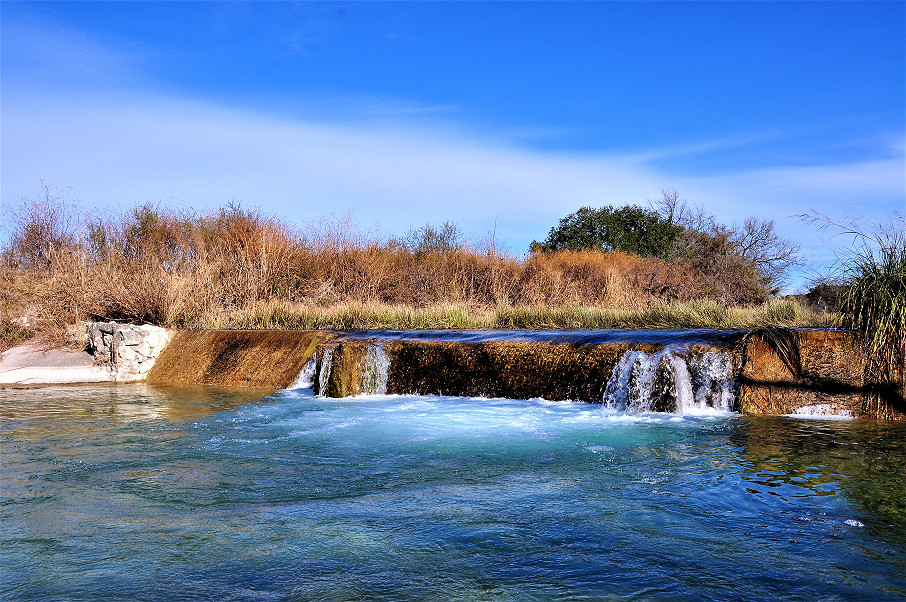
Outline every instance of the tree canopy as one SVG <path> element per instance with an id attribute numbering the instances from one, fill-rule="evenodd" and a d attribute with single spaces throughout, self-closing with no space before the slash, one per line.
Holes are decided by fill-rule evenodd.
<path id="1" fill-rule="evenodd" d="M 743 304 L 763 302 L 779 291 L 792 268 L 799 264 L 798 245 L 778 234 L 773 221 L 750 216 L 740 225 L 727 226 L 717 223 L 716 218 L 701 207 L 692 207 L 673 190 L 662 190 L 663 199 L 649 200 L 650 209 L 632 205 L 616 208 L 610 205 L 599 208 L 583 207 L 561 219 L 543 242 L 532 241 L 530 250 L 534 252 L 591 250 L 606 252 L 617 250 L 641 256 L 656 257 L 693 270 L 696 275 L 695 285 L 708 296 L 733 304 Z"/>
<path id="2" fill-rule="evenodd" d="M 566 250 L 572 251 L 587 250 L 609 251 L 618 250 L 642 256 L 667 257 L 671 251 L 677 237 L 683 232 L 683 228 L 654 211 L 637 206 L 614 207 L 606 206 L 600 208 L 584 207 L 560 220 L 558 226 L 551 229 L 546 239 L 542 242 L 533 241 L 531 251 L 543 251 Z"/>

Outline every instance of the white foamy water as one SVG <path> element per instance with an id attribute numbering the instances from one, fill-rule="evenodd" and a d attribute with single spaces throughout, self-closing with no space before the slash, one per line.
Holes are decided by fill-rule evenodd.
<path id="1" fill-rule="evenodd" d="M 796 409 L 792 414 L 786 416 L 800 418 L 826 420 L 847 420 L 853 418 L 851 411 L 846 409 L 838 409 L 829 404 L 812 404 L 814 405 L 803 406 Z"/>
<path id="2" fill-rule="evenodd" d="M 316 358 L 313 356 L 306 364 L 294 383 L 288 389 L 308 389 L 313 388 L 316 369 Z"/>
<path id="3" fill-rule="evenodd" d="M 708 421 L 707 417 L 654 413 L 602 412 L 595 403 L 477 397 L 368 394 L 341 398 L 319 398 L 322 411 L 305 415 L 303 419 L 291 418 L 287 424 L 293 437 L 344 432 L 360 445 L 395 445 L 400 442 L 419 442 L 443 441 L 449 444 L 464 444 L 477 441 L 486 442 L 512 440 L 523 446 L 535 442 L 594 435 L 604 429 L 635 429 L 640 427 L 672 424 L 694 426 Z M 311 393 L 305 390 L 284 391 L 283 396 L 311 399 Z M 607 450 L 594 448 L 587 451 L 598 453 Z"/>
<path id="4" fill-rule="evenodd" d="M 728 352 L 709 352 L 711 351 L 692 355 L 688 361 L 694 390 L 695 408 L 699 410 L 703 410 L 710 407 L 719 411 L 732 411 L 736 396 L 732 362 Z"/>
<path id="5" fill-rule="evenodd" d="M 324 396 L 332 369 L 332 357 L 334 352 L 334 348 L 326 348 L 317 352 L 317 377 L 318 387 L 316 393 L 321 396 Z"/>
<path id="6" fill-rule="evenodd" d="M 376 395 L 381 395 L 386 394 L 390 362 L 388 356 L 382 346 L 378 345 L 374 345 L 369 348 L 365 358 L 365 364 L 362 377 L 361 390 L 363 394 Z"/>
<path id="7" fill-rule="evenodd" d="M 668 347 L 652 355 L 641 351 L 627 351 L 614 368 L 606 386 L 602 401 L 606 410 L 636 414 L 650 412 L 671 412 L 680 415 L 711 415 L 731 412 L 735 399 L 734 384 L 732 378 L 732 363 L 728 354 L 724 352 L 705 352 L 688 356 L 680 351 Z"/>

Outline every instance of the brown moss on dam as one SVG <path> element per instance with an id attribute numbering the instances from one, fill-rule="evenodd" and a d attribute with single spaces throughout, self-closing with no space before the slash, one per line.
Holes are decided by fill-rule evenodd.
<path id="1" fill-rule="evenodd" d="M 148 382 L 275 388 L 289 388 L 315 354 L 318 360 L 314 386 L 317 393 L 334 398 L 355 395 L 372 390 L 368 387 L 370 354 L 379 349 L 387 365 L 381 391 L 391 394 L 430 394 L 601 402 L 615 366 L 628 351 L 659 352 L 665 345 L 632 341 L 594 343 L 500 340 L 469 341 L 372 338 L 317 331 L 184 331 L 177 333 L 149 374 Z M 717 343 L 687 345 L 683 352 L 689 357 L 711 351 L 728 352 L 738 388 L 735 410 L 749 414 L 789 414 L 807 406 L 860 417 L 904 419 L 904 400 L 864 382 L 864 356 L 861 346 L 851 333 L 838 331 L 784 330 L 752 333 Z M 318 379 L 324 364 L 329 364 L 329 371 Z"/>
<path id="2" fill-rule="evenodd" d="M 331 365 L 329 377 L 325 381 L 321 391 L 321 383 L 316 382 L 314 388 L 315 393 L 328 397 L 344 397 L 356 395 L 363 393 L 363 375 L 366 369 L 365 362 L 369 346 L 360 342 L 354 343 L 342 342 L 335 345 L 328 345 L 324 347 L 319 355 L 315 371 L 316 375 L 321 374 L 324 368 L 325 358 L 324 351 L 328 351 Z"/>
<path id="3" fill-rule="evenodd" d="M 501 397 L 524 399 L 540 397 L 545 399 L 601 402 L 608 378 L 617 362 L 630 348 L 654 353 L 658 346 L 620 343 L 595 345 L 583 345 L 556 343 L 492 342 L 469 344 L 438 342 L 404 342 L 387 345 L 392 368 L 388 374 L 387 392 L 400 394 L 423 393 L 446 395 Z"/>
<path id="4" fill-rule="evenodd" d="M 163 351 L 148 375 L 147 381 L 152 384 L 200 384 L 278 389 L 289 387 L 298 376 L 319 345 L 335 337 L 333 333 L 317 331 L 219 330 L 209 331 L 179 331 Z"/>

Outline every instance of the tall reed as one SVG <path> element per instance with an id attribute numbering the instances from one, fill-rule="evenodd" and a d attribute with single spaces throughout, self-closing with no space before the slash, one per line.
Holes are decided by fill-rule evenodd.
<path id="1" fill-rule="evenodd" d="M 861 331 L 867 348 L 866 376 L 875 383 L 895 386 L 901 398 L 906 397 L 906 235 L 900 230 L 885 240 L 878 240 L 879 247 L 863 246 L 852 254 L 850 262 L 846 267 L 847 279 L 843 305 L 844 325 Z"/>
<path id="2" fill-rule="evenodd" d="M 866 359 L 865 372 L 866 382 L 878 388 L 882 397 L 891 392 L 906 402 L 906 216 L 894 212 L 886 223 L 866 224 L 860 219 L 851 219 L 847 222 L 838 222 L 819 212 L 813 211 L 799 216 L 802 220 L 815 224 L 822 230 L 835 230 L 840 235 L 853 236 L 853 245 L 837 262 L 837 272 L 829 281 L 842 283 L 842 325 L 859 333 L 865 346 Z"/>

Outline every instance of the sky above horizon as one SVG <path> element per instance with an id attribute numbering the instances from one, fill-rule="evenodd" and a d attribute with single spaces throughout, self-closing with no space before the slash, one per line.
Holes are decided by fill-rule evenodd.
<path id="1" fill-rule="evenodd" d="M 9 235 L 9 210 L 40 194 L 42 183 L 69 190 L 69 197 L 100 216 L 152 202 L 205 212 L 234 200 L 299 225 L 350 213 L 365 230 L 395 236 L 427 223 L 453 222 L 477 240 L 491 232 L 510 251 L 521 254 L 564 216 L 583 206 L 643 205 L 668 188 L 730 225 L 751 216 L 775 220 L 778 232 L 801 243 L 806 263 L 789 285 L 790 292 L 827 267 L 851 240 L 833 236 L 795 217 L 815 209 L 837 220 L 883 221 L 906 206 L 906 12 L 905 2 L 446 2 L 352 3 L 228 2 L 1 2 L 0 7 L 0 190 L 4 237 Z"/>

